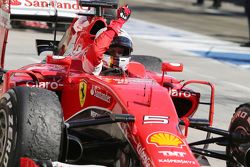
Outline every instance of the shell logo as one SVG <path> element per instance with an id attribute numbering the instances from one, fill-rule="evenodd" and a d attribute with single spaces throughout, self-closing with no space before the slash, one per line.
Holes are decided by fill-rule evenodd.
<path id="1" fill-rule="evenodd" d="M 183 141 L 177 136 L 173 134 L 166 132 L 156 132 L 152 134 L 147 137 L 147 143 L 150 144 L 154 144 L 158 147 L 181 147 L 185 145 Z"/>

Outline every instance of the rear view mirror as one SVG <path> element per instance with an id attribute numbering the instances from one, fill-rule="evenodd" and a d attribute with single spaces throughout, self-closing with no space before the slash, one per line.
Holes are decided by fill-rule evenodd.
<path id="1" fill-rule="evenodd" d="M 182 72 L 183 70 L 183 64 L 181 63 L 175 63 L 163 62 L 162 65 L 162 71 L 165 72 Z"/>
<path id="2" fill-rule="evenodd" d="M 55 42 L 51 40 L 48 40 L 36 39 L 36 42 L 37 52 L 39 56 L 42 52 L 48 51 L 52 51 L 54 54 L 57 50 L 57 49 L 59 41 L 55 41 Z"/>
<path id="3" fill-rule="evenodd" d="M 130 76 L 136 77 L 140 77 L 144 78 L 146 74 L 146 70 L 144 65 L 138 62 L 130 62 L 127 67 L 127 70 Z"/>

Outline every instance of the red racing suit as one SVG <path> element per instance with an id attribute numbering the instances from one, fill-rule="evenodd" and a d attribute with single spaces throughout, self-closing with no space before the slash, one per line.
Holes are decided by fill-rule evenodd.
<path id="1" fill-rule="evenodd" d="M 82 30 L 78 32 L 72 31 L 72 34 L 61 43 L 61 49 L 62 53 L 66 56 L 72 56 L 82 61 L 82 67 L 85 72 L 91 74 L 97 75 L 101 72 L 103 55 L 108 49 L 114 37 L 119 33 L 122 26 L 129 18 L 131 13 L 131 11 L 126 4 L 125 6 L 121 7 L 117 10 L 117 20 L 112 20 L 108 27 L 105 21 L 104 26 L 99 29 L 104 30 L 101 28 L 105 27 L 107 29 L 99 35 L 94 34 L 90 33 L 93 32 L 92 27 L 94 31 L 97 28 L 93 25 L 98 22 L 104 22 L 104 18 L 100 17 L 95 17 L 90 19 L 84 20 L 80 26 Z M 78 24 L 78 21 L 76 21 L 71 24 L 69 31 L 74 27 L 74 23 Z M 64 46 L 63 48 L 64 42 L 67 49 L 65 53 L 64 52 Z M 77 39 L 72 39 L 74 34 L 76 35 Z M 83 26 L 86 22 L 88 26 Z M 70 44 L 74 47 L 69 47 Z M 80 20 L 79 24 L 82 21 Z M 71 40 L 71 42 L 67 41 Z"/>
<path id="2" fill-rule="evenodd" d="M 113 39 L 119 32 L 122 26 L 122 25 L 126 22 L 120 19 L 116 19 L 118 20 L 113 20 L 107 28 L 107 30 L 103 32 L 95 39 L 93 43 L 88 46 L 84 49 L 83 50 L 81 54 L 82 64 L 83 70 L 87 73 L 97 75 L 101 72 L 102 66 L 103 62 L 102 64 L 103 55 L 109 48 L 110 45 Z"/>

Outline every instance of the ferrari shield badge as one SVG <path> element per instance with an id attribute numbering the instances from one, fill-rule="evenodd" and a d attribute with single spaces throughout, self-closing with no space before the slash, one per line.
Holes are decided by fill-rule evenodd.
<path id="1" fill-rule="evenodd" d="M 83 106 L 85 102 L 87 89 L 87 84 L 84 82 L 80 82 L 79 87 L 79 99 L 81 107 L 83 107 Z"/>

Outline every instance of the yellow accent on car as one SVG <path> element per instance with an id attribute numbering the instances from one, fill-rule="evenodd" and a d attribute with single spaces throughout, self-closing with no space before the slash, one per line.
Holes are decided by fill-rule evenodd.
<path id="1" fill-rule="evenodd" d="M 87 89 L 87 84 L 85 82 L 81 82 L 79 85 L 79 99 L 81 107 L 83 107 L 83 106 L 85 102 Z"/>
<path id="2" fill-rule="evenodd" d="M 172 146 L 179 147 L 185 144 L 183 142 L 180 138 L 173 134 L 165 132 L 161 132 L 159 133 L 155 133 L 150 136 L 148 141 L 150 142 L 148 143 L 156 144 L 158 146 Z"/>

